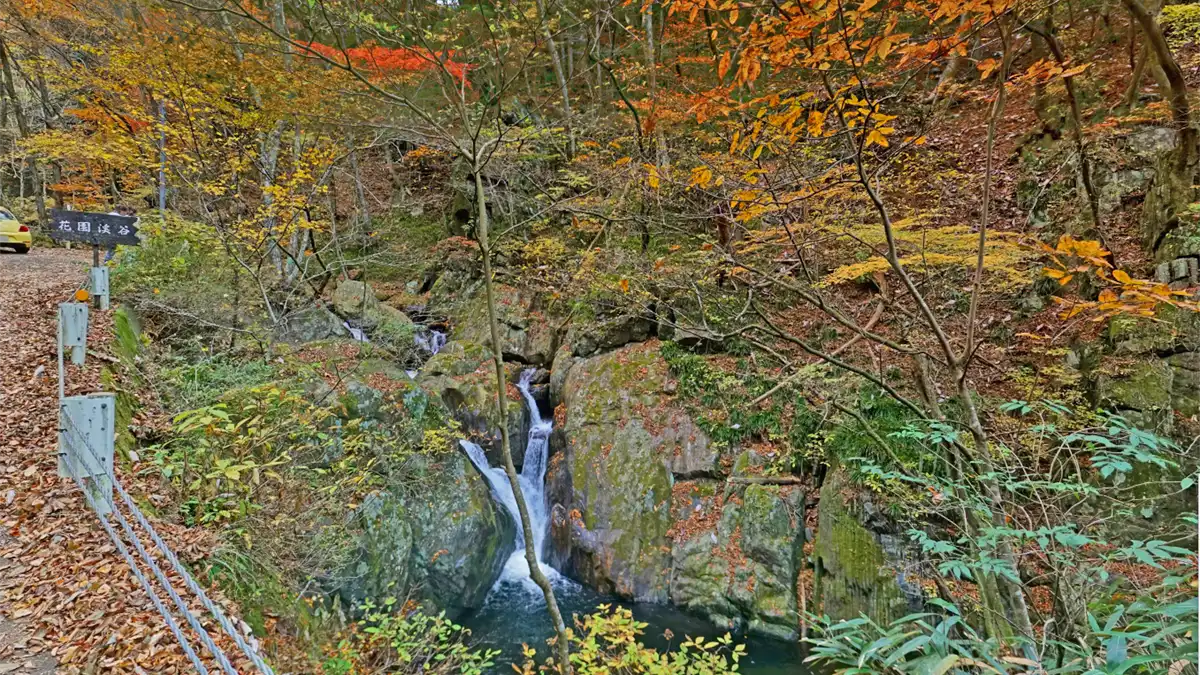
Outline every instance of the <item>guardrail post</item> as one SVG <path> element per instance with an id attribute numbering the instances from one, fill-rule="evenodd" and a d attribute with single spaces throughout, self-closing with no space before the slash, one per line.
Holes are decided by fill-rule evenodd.
<path id="1" fill-rule="evenodd" d="M 86 355 L 86 341 L 88 325 L 88 306 L 83 303 L 60 303 L 59 319 L 60 333 L 62 341 L 61 350 L 71 350 L 71 362 L 76 365 L 84 365 Z"/>
<path id="2" fill-rule="evenodd" d="M 95 266 L 91 268 L 90 277 L 90 284 L 91 292 L 94 297 L 97 308 L 104 310 L 108 310 L 110 301 L 109 290 L 109 268 L 101 266 Z"/>
<path id="3" fill-rule="evenodd" d="M 60 402 L 59 445 L 59 476 L 86 479 L 99 513 L 106 514 L 111 513 L 112 495 L 112 478 L 115 436 L 115 393 L 93 393 L 88 395 L 66 397 Z"/>

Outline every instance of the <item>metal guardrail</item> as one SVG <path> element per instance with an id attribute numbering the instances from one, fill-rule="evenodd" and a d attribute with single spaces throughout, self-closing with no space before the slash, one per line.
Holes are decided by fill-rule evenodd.
<path id="1" fill-rule="evenodd" d="M 64 348 L 83 355 L 86 340 L 87 320 L 86 304 L 81 311 L 78 303 L 62 303 L 60 307 L 58 323 L 59 409 L 59 471 L 62 476 L 71 478 L 81 490 L 88 505 L 96 514 L 102 527 L 166 623 L 197 672 L 206 675 L 210 672 L 182 628 L 130 551 L 131 546 L 205 649 L 211 654 L 225 675 L 237 675 L 238 671 L 173 586 L 160 561 L 143 544 L 138 531 L 122 511 L 127 511 L 164 561 L 258 671 L 264 675 L 274 675 L 273 671 L 236 625 L 208 596 L 153 527 L 115 475 L 113 456 L 115 433 L 115 395 L 103 393 L 65 397 Z M 112 525 L 116 521 L 125 537 Z M 81 364 L 83 359 L 76 357 L 73 361 Z"/>

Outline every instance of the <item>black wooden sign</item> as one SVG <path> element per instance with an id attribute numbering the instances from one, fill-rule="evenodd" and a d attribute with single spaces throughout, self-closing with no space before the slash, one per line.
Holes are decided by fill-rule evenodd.
<path id="1" fill-rule="evenodd" d="M 83 242 L 106 247 L 117 245 L 138 245 L 140 241 L 137 236 L 137 218 L 131 216 L 52 209 L 49 234 L 56 241 L 68 241 Z"/>

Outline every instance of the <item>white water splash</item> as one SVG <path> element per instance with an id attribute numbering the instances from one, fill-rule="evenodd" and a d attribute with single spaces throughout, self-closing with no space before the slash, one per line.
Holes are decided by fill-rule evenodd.
<path id="1" fill-rule="evenodd" d="M 447 341 L 447 335 L 443 332 L 433 329 L 429 329 L 428 333 L 421 332 L 416 334 L 414 340 L 417 345 L 427 351 L 432 355 L 436 355 L 445 345 Z"/>
<path id="2" fill-rule="evenodd" d="M 552 420 L 543 421 L 529 388 L 535 369 L 529 369 L 523 372 L 517 386 L 524 397 L 530 413 L 530 430 L 521 472 L 517 478 L 528 510 L 537 562 L 544 574 L 553 582 L 566 581 L 557 571 L 543 562 L 543 549 L 549 526 L 549 517 L 544 485 Z M 506 562 L 496 587 L 508 582 L 517 582 L 533 591 L 539 590 L 530 577 L 530 571 L 525 555 L 525 541 L 518 509 L 511 485 L 503 467 L 491 467 L 483 450 L 477 444 L 460 439 L 460 445 L 488 483 L 495 498 L 512 516 L 517 526 L 514 551 Z"/>

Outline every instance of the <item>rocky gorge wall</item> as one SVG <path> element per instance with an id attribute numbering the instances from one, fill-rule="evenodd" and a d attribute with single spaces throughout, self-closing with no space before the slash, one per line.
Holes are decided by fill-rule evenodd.
<path id="1" fill-rule="evenodd" d="M 570 329 L 552 330 L 532 299 L 509 287 L 500 287 L 501 339 L 511 385 L 525 368 L 538 368 L 531 391 L 546 414 L 553 410 L 554 424 L 546 488 L 552 520 L 546 560 L 562 573 L 594 589 L 630 601 L 674 604 L 723 628 L 794 641 L 801 625 L 798 581 L 805 566 L 806 512 L 817 496 L 800 485 L 760 482 L 763 460 L 749 449 L 722 447 L 713 442 L 676 399 L 676 384 L 647 318 L 614 321 L 575 344 L 569 340 L 585 333 Z M 448 311 L 452 331 L 445 347 L 422 366 L 414 381 L 433 401 L 440 401 L 460 424 L 460 434 L 484 447 L 492 463 L 498 463 L 499 436 L 486 308 L 470 298 Z M 499 562 L 507 555 L 497 543 L 512 525 L 479 497 L 488 493 L 479 475 L 460 462 L 455 469 L 456 496 L 442 495 L 457 506 L 394 514 L 402 521 L 443 522 L 445 513 L 464 513 L 448 555 L 430 599 L 451 598 L 450 609 L 461 609 L 481 600 L 500 571 L 484 563 L 482 551 L 494 552 Z M 383 522 L 368 545 L 367 574 L 378 574 L 386 558 L 374 552 L 393 550 L 395 542 L 415 558 L 444 544 L 425 541 L 432 529 Z M 511 386 L 506 399 L 515 460 L 520 467 L 529 420 L 520 397 Z M 857 586 L 837 583 L 843 572 L 831 565 L 827 569 L 829 607 L 857 611 L 854 597 L 841 598 L 841 588 L 857 594 Z M 408 585 L 433 576 L 427 569 L 423 574 L 383 574 L 385 583 Z M 348 388 L 363 400 L 375 400 L 364 382 L 351 382 Z M 886 567 L 872 570 L 880 584 L 898 589 Z M 868 560 L 884 560 L 883 549 Z M 387 411 L 371 407 L 381 419 Z"/>
<path id="2" fill-rule="evenodd" d="M 555 422 L 546 488 L 552 517 L 546 561 L 564 574 L 592 588 L 631 601 L 673 604 L 723 627 L 788 640 L 798 637 L 801 609 L 839 619 L 866 615 L 883 622 L 922 608 L 922 567 L 906 531 L 913 526 L 884 513 L 838 466 L 831 467 L 823 480 L 778 484 L 760 480 L 762 460 L 752 449 L 716 444 L 676 398 L 676 383 L 655 336 L 667 334 L 653 316 L 602 316 L 571 322 L 551 316 L 540 297 L 503 284 L 497 290 L 501 344 L 493 346 L 478 278 L 460 264 L 433 278 L 427 304 L 414 313 L 358 282 L 343 282 L 333 294 L 336 315 L 310 309 L 288 336 L 345 340 L 342 319 L 382 334 L 391 344 L 417 329 L 402 309 L 450 327 L 449 343 L 421 365 L 412 383 L 459 422 L 459 434 L 483 447 L 492 466 L 499 463 L 499 417 L 493 387 L 493 348 L 504 354 L 510 386 L 524 369 L 537 368 L 532 391 L 545 417 L 552 413 Z M 460 454 L 436 467 L 448 480 L 420 499 L 389 497 L 361 507 L 356 515 L 366 523 L 360 565 L 349 572 L 354 594 L 409 586 L 453 614 L 480 606 L 511 549 L 514 523 L 492 500 L 485 482 Z M 1121 411 L 1140 425 L 1169 434 L 1194 422 L 1200 411 L 1200 325 L 1193 316 L 1166 314 L 1153 320 L 1112 321 L 1105 341 L 1079 346 L 1068 353 L 1066 367 L 1076 370 L 1097 404 Z M 1118 141 L 1130 146 L 1121 163 L 1097 170 L 1106 213 L 1123 207 L 1133 190 L 1154 201 L 1163 161 L 1174 150 L 1166 135 L 1149 128 Z M 1195 251 L 1181 244 L 1174 225 L 1157 221 L 1144 226 L 1163 242 L 1157 273 L 1171 284 L 1195 283 Z M 515 460 L 520 467 L 529 422 L 521 397 L 511 385 L 505 401 Z M 346 387 L 364 411 L 386 423 L 388 406 L 365 378 L 351 378 Z M 1049 300 L 1044 294 L 1032 300 L 1035 312 Z M 811 589 L 798 586 L 811 566 Z"/>

